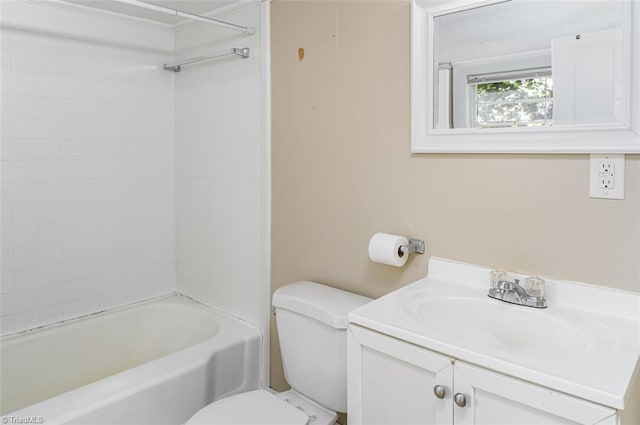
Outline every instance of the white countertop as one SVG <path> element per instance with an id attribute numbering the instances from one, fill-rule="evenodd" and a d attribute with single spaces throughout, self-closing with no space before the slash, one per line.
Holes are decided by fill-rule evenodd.
<path id="1" fill-rule="evenodd" d="M 545 310 L 509 304 L 487 297 L 490 269 L 431 257 L 428 276 L 353 311 L 349 315 L 350 322 L 452 357 L 476 365 L 607 406 L 623 409 L 627 392 L 640 355 L 640 294 L 573 282 L 546 279 L 546 296 L 549 306 Z"/>

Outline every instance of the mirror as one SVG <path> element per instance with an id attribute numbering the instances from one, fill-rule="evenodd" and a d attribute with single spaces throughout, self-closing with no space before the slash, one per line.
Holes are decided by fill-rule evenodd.
<path id="1" fill-rule="evenodd" d="M 435 128 L 478 128 L 533 127 L 579 124 L 595 124 L 624 123 L 625 112 L 623 58 L 623 34 L 625 26 L 625 5 L 622 1 L 602 0 L 565 2 L 512 0 L 434 17 L 434 62 L 438 67 L 435 77 Z"/>
<path id="2" fill-rule="evenodd" d="M 413 5 L 412 56 L 413 152 L 438 152 L 461 151 L 456 146 L 468 146 L 464 152 L 640 152 L 638 84 L 638 58 L 631 55 L 640 45 L 637 32 L 632 31 L 633 24 L 639 21 L 637 7 L 629 0 L 501 0 L 435 3 L 431 0 L 415 0 Z"/>

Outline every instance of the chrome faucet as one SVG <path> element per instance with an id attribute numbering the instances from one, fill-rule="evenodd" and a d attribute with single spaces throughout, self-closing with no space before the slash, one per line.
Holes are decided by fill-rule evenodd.
<path id="1" fill-rule="evenodd" d="M 536 277 L 530 277 L 525 279 L 525 287 L 521 286 L 519 279 L 509 280 L 506 272 L 496 271 L 491 271 L 491 281 L 492 287 L 489 289 L 488 296 L 498 300 L 514 304 L 538 308 L 547 308 L 547 303 L 544 294 L 544 280 Z"/>

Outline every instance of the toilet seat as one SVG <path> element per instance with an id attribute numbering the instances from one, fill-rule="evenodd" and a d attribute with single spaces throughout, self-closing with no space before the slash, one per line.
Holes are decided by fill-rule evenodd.
<path id="1" fill-rule="evenodd" d="M 298 409 L 284 402 L 275 395 L 265 390 L 255 390 L 222 399 L 207 406 L 198 411 L 184 425 L 287 425 L 308 425 L 309 417 Z"/>

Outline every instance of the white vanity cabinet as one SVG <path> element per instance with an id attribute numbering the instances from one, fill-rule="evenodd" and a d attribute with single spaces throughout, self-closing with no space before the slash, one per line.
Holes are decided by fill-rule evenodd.
<path id="1" fill-rule="evenodd" d="M 470 425 L 475 424 L 496 425 L 534 424 L 538 425 L 555 424 L 615 425 L 617 420 L 616 410 L 558 392 L 479 367 L 464 363 L 453 358 L 351 323 L 348 334 L 349 390 L 349 424 L 379 425 L 386 424 L 411 425 Z"/>

